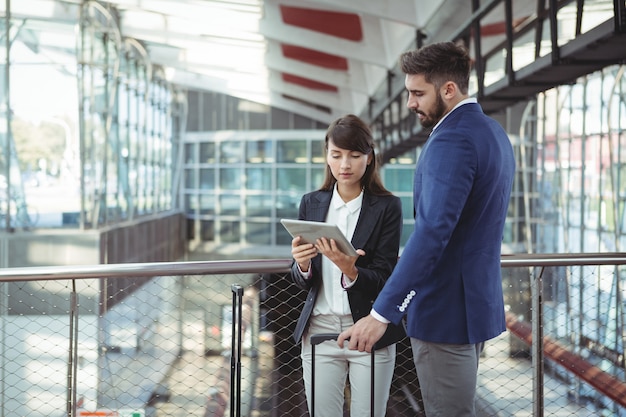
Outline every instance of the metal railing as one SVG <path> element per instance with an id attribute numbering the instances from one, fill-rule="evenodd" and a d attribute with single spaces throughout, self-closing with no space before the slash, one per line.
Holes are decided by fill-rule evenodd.
<path id="1" fill-rule="evenodd" d="M 229 409 L 230 286 L 235 282 L 244 289 L 244 339 L 242 415 L 258 416 L 307 415 L 299 364 L 299 348 L 290 337 L 304 294 L 290 283 L 288 275 L 291 259 L 152 263 L 0 269 L 0 368 L 0 416 L 176 416 L 184 409 L 186 415 L 224 415 Z M 478 405 L 479 415 L 527 415 L 530 408 L 534 417 L 565 410 L 570 415 L 626 415 L 626 384 L 624 374 L 624 269 L 626 253 L 596 253 L 592 254 L 504 255 L 502 261 L 508 331 L 487 344 L 479 370 Z M 410 344 L 400 344 L 388 410 L 388 416 L 421 415 L 419 385 L 411 359 Z M 129 286 L 115 286 L 117 294 L 108 293 L 109 280 L 125 279 Z"/>

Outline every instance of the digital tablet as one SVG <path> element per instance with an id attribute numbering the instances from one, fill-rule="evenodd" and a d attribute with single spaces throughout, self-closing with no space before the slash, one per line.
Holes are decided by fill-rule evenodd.
<path id="1" fill-rule="evenodd" d="M 281 219 L 281 222 L 292 237 L 301 236 L 303 242 L 315 244 L 316 240 L 323 237 L 327 239 L 334 239 L 338 248 L 347 255 L 354 256 L 358 255 L 355 249 L 336 225 L 319 222 L 299 220 L 289 219 Z"/>

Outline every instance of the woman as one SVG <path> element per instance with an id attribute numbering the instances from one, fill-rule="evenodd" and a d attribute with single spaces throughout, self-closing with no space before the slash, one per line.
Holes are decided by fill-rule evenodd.
<path id="1" fill-rule="evenodd" d="M 371 306 L 397 262 L 402 225 L 401 200 L 387 191 L 379 177 L 373 139 L 367 125 L 355 115 L 346 115 L 331 123 L 324 138 L 327 163 L 325 181 L 319 190 L 304 195 L 299 206 L 299 219 L 336 224 L 357 249 L 358 256 L 348 256 L 340 251 L 333 240 L 318 239 L 315 244 L 302 243 L 297 235 L 292 241 L 293 263 L 291 273 L 294 283 L 309 292 L 294 334 L 296 343 L 302 342 L 303 375 L 309 410 L 311 410 L 311 369 L 312 365 L 310 335 L 318 333 L 339 333 L 370 312 Z M 343 416 L 345 377 L 351 382 L 351 417 L 370 415 L 371 355 L 365 352 L 351 351 L 332 342 L 325 342 L 316 347 L 315 416 Z M 395 343 L 405 336 L 403 327 L 390 325 L 378 344 L 375 356 L 375 416 L 384 417 L 394 369 L 396 352 Z"/>

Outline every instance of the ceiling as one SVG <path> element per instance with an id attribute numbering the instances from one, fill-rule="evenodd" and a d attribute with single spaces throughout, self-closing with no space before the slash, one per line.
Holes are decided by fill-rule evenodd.
<path id="1" fill-rule="evenodd" d="M 415 46 L 418 29 L 426 34 L 428 43 L 448 39 L 471 14 L 471 3 L 466 0 L 159 0 L 110 0 L 99 4 L 113 7 L 119 15 L 121 36 L 136 39 L 146 50 L 152 63 L 161 66 L 172 83 L 188 88 L 218 92 L 294 112 L 325 123 L 344 113 L 366 114 L 370 101 L 387 89 L 387 74 L 395 68 L 400 53 Z M 12 0 L 11 16 L 28 24 L 47 22 L 52 24 L 76 22 L 82 0 Z M 503 10 L 496 10 L 482 24 L 496 23 L 491 28 L 502 34 L 503 28 L 497 29 L 497 23 L 503 20 Z M 54 47 L 54 37 L 41 36 L 36 39 L 37 48 Z M 402 89 L 403 79 L 396 77 L 394 89 Z M 531 8 L 526 2 L 515 2 L 517 7 L 521 4 Z"/>
<path id="2" fill-rule="evenodd" d="M 385 82 L 388 70 L 395 66 L 399 54 L 415 45 L 416 30 L 434 24 L 433 17 L 444 3 L 453 4 L 462 1 L 428 0 L 341 0 L 228 0 L 218 1 L 196 0 L 111 0 L 121 11 L 123 34 L 141 40 L 148 49 L 152 62 L 172 68 L 168 73 L 174 83 L 200 89 L 215 91 L 295 112 L 326 123 L 332 117 L 347 113 L 362 114 L 367 108 L 369 99 Z"/>

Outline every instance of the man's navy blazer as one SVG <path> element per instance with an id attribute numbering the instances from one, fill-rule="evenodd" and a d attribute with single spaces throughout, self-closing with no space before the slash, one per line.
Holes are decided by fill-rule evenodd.
<path id="1" fill-rule="evenodd" d="M 400 198 L 392 195 L 384 196 L 375 196 L 364 192 L 360 215 L 351 241 L 354 247 L 365 251 L 365 255 L 358 258 L 356 264 L 359 274 L 355 284 L 347 289 L 348 300 L 354 322 L 369 314 L 374 301 L 397 262 L 402 226 L 402 215 Z M 297 263 L 293 262 L 291 275 L 296 285 L 308 291 L 307 297 L 293 335 L 296 343 L 300 343 L 309 322 L 321 285 L 321 253 L 312 260 L 312 277 L 306 281 L 299 273 Z M 298 219 L 323 222 L 326 218 L 332 196 L 332 191 L 314 191 L 303 196 L 299 209 Z M 398 341 L 406 335 L 402 323 L 395 325 L 391 325 L 376 347 L 381 348 Z"/>
<path id="2" fill-rule="evenodd" d="M 478 343 L 497 336 L 505 330 L 505 323 L 501 275 L 501 245 L 515 168 L 514 154 L 509 138 L 498 123 L 485 115 L 478 103 L 468 103 L 460 106 L 447 115 L 431 134 L 420 155 L 414 177 L 414 196 L 415 226 L 394 271 L 374 305 L 375 311 L 395 323 L 407 316 L 407 335 L 428 342 L 458 344 Z"/>

